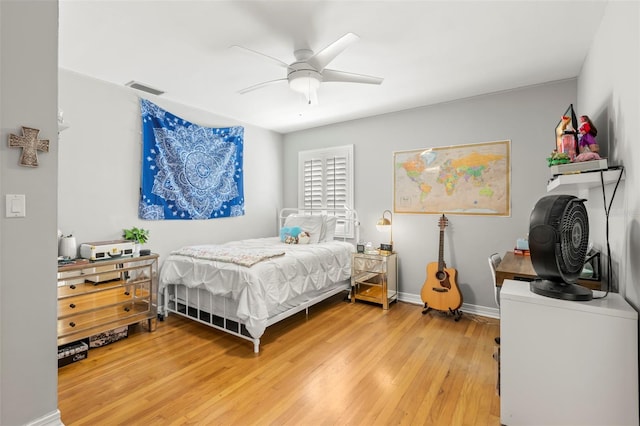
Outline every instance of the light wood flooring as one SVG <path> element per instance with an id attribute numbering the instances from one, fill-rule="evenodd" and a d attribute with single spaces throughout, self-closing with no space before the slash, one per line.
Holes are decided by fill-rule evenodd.
<path id="1" fill-rule="evenodd" d="M 125 339 L 107 346 L 91 350 L 87 359 L 58 369 L 59 407 L 64 425 L 382 425 L 393 424 L 416 425 L 499 425 L 499 398 L 495 391 L 497 366 L 492 357 L 499 328 L 498 320 L 464 314 L 459 322 L 437 311 L 422 315 L 421 306 L 395 302 L 388 311 L 366 303 L 347 304 L 339 295 L 311 308 L 308 317 L 302 312 L 267 329 L 262 339 L 261 352 L 256 356 L 251 343 L 174 315 L 161 322 L 154 333 L 136 329 Z"/>

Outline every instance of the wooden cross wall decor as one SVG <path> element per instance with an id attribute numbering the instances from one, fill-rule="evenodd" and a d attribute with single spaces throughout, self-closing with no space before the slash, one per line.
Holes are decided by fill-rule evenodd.
<path id="1" fill-rule="evenodd" d="M 33 167 L 38 167 L 38 162 L 37 151 L 48 152 L 49 150 L 49 140 L 39 140 L 38 137 L 39 129 L 36 129 L 22 126 L 23 135 L 21 137 L 10 133 L 9 140 L 9 147 L 22 147 L 22 152 L 19 164 L 24 166 Z"/>

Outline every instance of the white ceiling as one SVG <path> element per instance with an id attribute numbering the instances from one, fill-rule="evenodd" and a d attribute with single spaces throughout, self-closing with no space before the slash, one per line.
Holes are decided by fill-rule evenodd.
<path id="1" fill-rule="evenodd" d="M 121 85 L 134 80 L 165 91 L 162 97 L 239 121 L 284 133 L 327 124 L 577 76 L 606 7 L 606 1 L 482 1 L 227 1 L 59 0 L 59 67 Z M 290 63 L 294 60 L 293 49 L 306 46 L 318 51 L 348 32 L 354 32 L 361 37 L 330 63 L 329 68 L 385 78 L 382 85 L 324 82 L 318 91 L 319 105 L 310 106 L 284 82 L 239 95 L 239 90 L 261 82 L 285 77 L 286 70 L 260 57 L 229 47 L 240 45 Z"/>

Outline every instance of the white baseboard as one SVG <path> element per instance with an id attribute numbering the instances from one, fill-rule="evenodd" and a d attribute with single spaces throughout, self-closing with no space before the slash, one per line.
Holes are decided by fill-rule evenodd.
<path id="1" fill-rule="evenodd" d="M 55 411 L 47 414 L 26 424 L 29 426 L 64 426 L 61 420 L 60 410 L 56 409 Z"/>
<path id="2" fill-rule="evenodd" d="M 463 303 L 460 310 L 467 313 L 481 316 L 486 317 L 500 319 L 499 309 L 482 306 Z M 399 292 L 398 295 L 398 300 L 404 302 L 419 305 L 424 305 L 423 301 L 419 295 Z"/>

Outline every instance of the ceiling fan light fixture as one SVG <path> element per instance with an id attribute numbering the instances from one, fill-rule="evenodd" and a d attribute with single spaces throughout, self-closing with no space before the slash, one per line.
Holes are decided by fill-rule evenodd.
<path id="1" fill-rule="evenodd" d="M 303 95 L 309 104 L 315 104 L 317 101 L 317 91 L 320 85 L 320 74 L 314 71 L 295 71 L 289 75 L 289 85 L 291 89 Z"/>
<path id="2" fill-rule="evenodd" d="M 288 81 L 290 89 L 303 95 L 309 105 L 318 105 L 318 90 L 321 82 L 342 82 L 349 83 L 382 84 L 383 78 L 328 69 L 326 67 L 339 54 L 351 44 L 360 38 L 354 33 L 347 33 L 315 54 L 311 49 L 298 49 L 294 51 L 295 62 L 288 65 L 283 61 L 256 51 L 236 45 L 234 47 L 268 59 L 280 66 L 287 68 L 287 77 L 263 82 L 240 90 L 239 94 L 243 94 L 268 85 L 284 81 Z"/>

